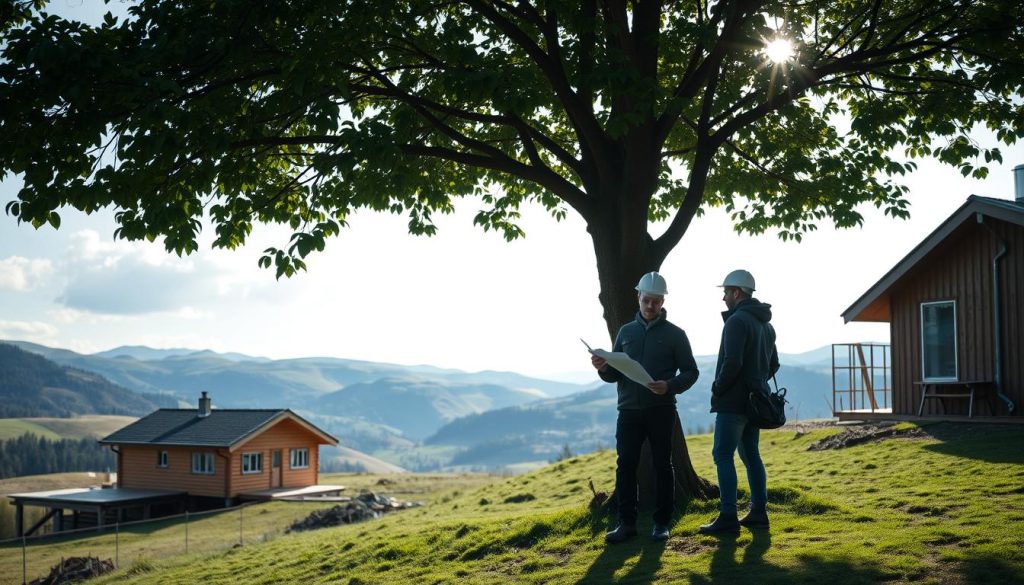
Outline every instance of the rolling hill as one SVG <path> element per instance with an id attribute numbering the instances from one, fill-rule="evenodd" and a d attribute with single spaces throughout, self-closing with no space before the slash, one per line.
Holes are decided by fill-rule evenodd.
<path id="1" fill-rule="evenodd" d="M 320 357 L 280 360 L 184 349 L 158 350 L 137 346 L 121 347 L 90 356 L 16 341 L 28 351 L 38 352 L 59 363 L 102 373 L 131 389 L 171 393 L 181 407 L 194 407 L 196 394 L 209 390 L 217 407 L 256 408 L 288 407 L 339 438 L 343 446 L 412 470 L 460 468 L 497 470 L 540 466 L 568 449 L 574 453 L 586 453 L 614 442 L 615 390 L 597 379 L 586 385 L 536 379 L 509 372 L 465 372 L 425 366 L 405 366 Z M 784 356 L 778 382 L 789 389 L 789 415 L 792 420 L 831 417 L 831 350 L 827 347 L 803 354 Z M 706 432 L 714 421 L 708 406 L 716 356 L 699 356 L 700 377 L 696 385 L 679 397 L 678 409 L 686 432 Z"/>
<path id="2" fill-rule="evenodd" d="M 43 357 L 8 344 L 0 343 L 0 418 L 37 417 L 51 416 L 58 417 L 69 417 L 74 415 L 91 414 L 144 415 L 157 408 L 162 399 L 157 396 L 145 396 L 112 383 L 96 373 L 70 367 L 61 366 Z"/>
<path id="3" fill-rule="evenodd" d="M 469 415 L 449 422 L 423 441 L 423 446 L 414 446 L 400 456 L 412 460 L 422 448 L 429 453 L 445 452 L 451 457 L 447 465 L 453 468 L 500 470 L 507 466 L 521 467 L 524 462 L 535 468 L 561 455 L 566 449 L 575 454 L 588 453 L 614 444 L 616 416 L 616 391 L 613 385 L 604 384 L 594 389 L 567 397 L 543 400 Z M 777 376 L 779 384 L 788 388 L 788 417 L 792 420 L 831 417 L 830 403 L 831 389 L 829 375 L 805 367 L 786 365 Z M 709 412 L 710 388 L 714 372 L 714 358 L 704 357 L 697 362 L 701 372 L 696 385 L 677 397 L 677 407 L 684 430 L 687 434 L 708 432 L 713 427 L 715 415 Z"/>
<path id="4" fill-rule="evenodd" d="M 528 474 L 505 478 L 422 477 L 424 481 L 447 481 L 451 487 L 441 493 L 414 483 L 419 477 L 333 476 L 331 482 L 363 486 L 388 495 L 415 494 L 427 504 L 362 523 L 288 534 L 283 531 L 296 517 L 310 513 L 306 503 L 263 504 L 245 509 L 244 535 L 240 535 L 240 512 L 192 519 L 193 548 L 184 555 L 182 519 L 129 531 L 122 527 L 119 542 L 112 533 L 38 544 L 27 549 L 27 579 L 44 574 L 63 557 L 88 555 L 121 559 L 119 570 L 90 582 L 127 584 L 343 583 L 354 584 L 459 583 L 464 585 L 519 584 L 691 583 L 697 585 L 725 583 L 862 585 L 868 583 L 998 585 L 1020 582 L 1024 567 L 1019 528 L 1024 519 L 1024 453 L 1019 448 L 1024 432 L 1019 425 L 937 423 L 893 428 L 905 435 L 838 449 L 815 450 L 810 447 L 843 433 L 870 432 L 870 428 L 790 427 L 763 433 L 760 448 L 769 474 L 770 530 L 743 530 L 737 538 L 697 535 L 697 527 L 715 514 L 717 500 L 681 502 L 667 543 L 648 540 L 649 515 L 641 515 L 641 535 L 623 545 L 605 546 L 602 536 L 609 524 L 608 508 L 592 510 L 589 480 L 605 491 L 613 483 L 614 453 L 608 450 L 557 462 Z M 710 435 L 688 438 L 697 473 L 714 479 Z M 20 546 L 0 547 L 0 576 L 19 583 L 23 561 Z M 748 504 L 743 486 L 739 503 Z"/>

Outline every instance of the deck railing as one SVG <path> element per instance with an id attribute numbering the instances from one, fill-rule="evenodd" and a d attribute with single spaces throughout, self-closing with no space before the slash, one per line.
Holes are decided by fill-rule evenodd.
<path id="1" fill-rule="evenodd" d="M 892 388 L 891 356 L 890 345 L 873 343 L 832 344 L 833 413 L 848 412 L 891 412 Z"/>

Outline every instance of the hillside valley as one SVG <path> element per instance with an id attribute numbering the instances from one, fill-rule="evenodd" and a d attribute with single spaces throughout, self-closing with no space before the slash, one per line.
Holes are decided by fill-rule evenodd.
<path id="1" fill-rule="evenodd" d="M 583 454 L 608 446 L 614 441 L 615 387 L 596 379 L 588 384 L 542 380 L 508 372 L 464 372 L 424 366 L 405 366 L 329 358 L 309 358 L 282 360 L 182 349 L 159 350 L 135 346 L 89 355 L 22 342 L 4 342 L 11 350 L 50 363 L 54 369 L 86 373 L 129 394 L 123 405 L 140 396 L 146 400 L 132 412 L 140 416 L 160 407 L 194 408 L 199 391 L 209 391 L 217 408 L 289 408 L 337 437 L 344 449 L 325 448 L 322 457 L 326 469 L 362 469 L 367 457 L 410 470 L 522 470 L 535 468 L 567 453 Z M 831 417 L 831 350 L 824 348 L 803 354 L 785 357 L 777 381 L 788 388 L 790 420 Z M 701 433 L 710 430 L 714 419 L 708 407 L 716 357 L 698 356 L 700 376 L 695 386 L 678 397 L 678 410 L 686 433 Z M 27 393 L 12 400 L 21 409 L 34 408 L 37 415 L 69 416 L 96 412 L 95 407 L 66 408 L 59 413 L 42 408 L 48 403 Z"/>
<path id="2" fill-rule="evenodd" d="M 98 585 L 282 583 L 324 583 L 367 584 L 446 583 L 477 584 L 733 583 L 861 585 L 865 583 L 999 585 L 1020 582 L 1024 567 L 1019 526 L 1024 520 L 1024 456 L 1018 446 L 1024 438 L 1021 425 L 943 423 L 884 427 L 791 426 L 762 434 L 761 449 L 769 477 L 770 530 L 743 530 L 737 538 L 698 535 L 697 527 L 715 514 L 717 500 L 680 502 L 667 543 L 646 539 L 650 517 L 641 515 L 641 535 L 622 545 L 607 547 L 602 538 L 611 521 L 608 508 L 592 508 L 589 481 L 604 492 L 613 484 L 615 454 L 610 449 L 568 459 L 513 477 L 450 474 L 336 475 L 325 477 L 330 482 L 423 502 L 423 506 L 389 514 L 373 521 L 287 534 L 286 528 L 324 503 L 266 503 L 247 509 L 241 534 L 238 512 L 190 520 L 194 548 L 184 554 L 182 520 L 158 523 L 140 530 L 122 530 L 116 542 L 114 533 L 33 544 L 24 560 L 28 579 L 44 574 L 63 557 L 87 555 L 121 560 L 118 569 L 91 582 Z M 714 478 L 710 434 L 687 437 L 695 468 L 702 477 Z M 20 545 L 0 546 L 0 583 L 20 582 L 23 559 Z M 842 448 L 818 448 L 822 444 L 841 445 L 843 435 L 861 435 L 890 430 L 887 437 Z M 746 507 L 748 495 L 741 484 L 739 505 Z"/>

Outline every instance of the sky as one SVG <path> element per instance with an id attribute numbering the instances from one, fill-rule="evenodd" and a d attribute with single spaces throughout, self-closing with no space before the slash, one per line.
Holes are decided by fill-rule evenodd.
<path id="1" fill-rule="evenodd" d="M 89 216 L 71 209 L 61 210 L 62 227 L 34 229 L 0 213 L 0 339 L 22 340 L 89 354 L 125 345 L 235 352 L 276 359 L 323 356 L 474 371 L 499 370 L 581 382 L 589 377 L 589 356 L 579 338 L 598 348 L 610 346 L 598 298 L 598 279 L 592 245 L 582 220 L 572 215 L 559 223 L 539 208 L 524 208 L 522 224 L 527 237 L 511 242 L 471 224 L 482 202 L 466 198 L 452 215 L 435 218 L 440 232 L 432 238 L 407 235 L 406 217 L 367 212 L 356 213 L 340 236 L 328 241 L 327 249 L 308 258 L 308 271 L 276 281 L 274 271 L 256 266 L 262 250 L 272 245 L 286 247 L 290 231 L 278 226 L 256 226 L 246 247 L 232 251 L 210 249 L 212 230 L 205 230 L 198 252 L 182 258 L 166 253 L 160 243 L 115 241 L 112 209 Z M 717 354 L 722 323 L 721 280 L 732 269 L 745 268 L 755 275 L 758 298 L 772 305 L 780 352 L 800 353 L 833 343 L 889 340 L 888 324 L 844 324 L 840 314 L 973 194 L 1013 199 L 1013 167 L 1024 162 L 1024 145 L 1003 149 L 1004 165 L 991 165 L 986 181 L 965 179 L 954 169 L 926 159 L 902 181 L 910 187 L 910 220 L 894 220 L 867 206 L 864 227 L 838 231 L 825 223 L 798 243 L 780 241 L 775 231 L 759 236 L 736 235 L 724 210 L 712 210 L 695 222 L 661 268 L 669 289 L 665 305 L 669 319 L 685 329 L 697 356 Z M 15 176 L 0 182 L 0 206 L 15 198 L 19 182 Z M 985 146 L 995 145 L 992 136 L 980 132 L 975 138 Z M 70 1 L 63 9 L 83 7 Z"/>

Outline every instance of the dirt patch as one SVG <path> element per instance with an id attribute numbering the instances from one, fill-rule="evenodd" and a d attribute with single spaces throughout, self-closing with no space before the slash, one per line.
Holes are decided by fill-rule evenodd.
<path id="1" fill-rule="evenodd" d="M 697 555 L 708 551 L 717 550 L 717 546 L 706 541 L 689 538 L 672 538 L 666 543 L 666 548 L 678 554 L 690 556 Z"/>
<path id="2" fill-rule="evenodd" d="M 95 577 L 114 570 L 114 563 L 110 560 L 104 560 L 94 557 L 73 557 L 64 559 L 57 565 L 53 567 L 48 575 L 31 581 L 29 585 L 52 585 L 76 583 Z"/>
<path id="3" fill-rule="evenodd" d="M 811 444 L 807 449 L 811 451 L 844 448 L 867 442 L 876 442 L 891 438 L 925 438 L 948 442 L 979 436 L 987 436 L 1007 434 L 1019 434 L 1023 427 L 1018 424 L 981 423 L 961 422 L 946 422 L 924 423 L 919 426 L 897 426 L 898 422 L 874 422 L 848 426 L 841 432 Z M 797 427 L 797 437 L 806 431 Z"/>
<path id="4" fill-rule="evenodd" d="M 808 446 L 808 451 L 816 451 L 845 448 L 869 442 L 877 442 L 891 438 L 922 438 L 930 436 L 923 429 L 916 427 L 898 427 L 893 423 L 879 423 L 850 427 L 839 433 L 817 441 Z"/>

